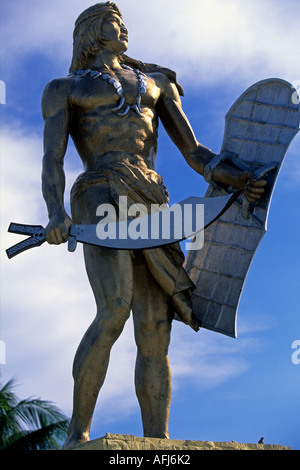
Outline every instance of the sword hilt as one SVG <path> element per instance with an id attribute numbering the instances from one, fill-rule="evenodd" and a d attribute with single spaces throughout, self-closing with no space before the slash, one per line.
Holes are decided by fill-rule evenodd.
<path id="1" fill-rule="evenodd" d="M 6 250 L 7 255 L 9 259 L 10 259 L 20 253 L 34 247 L 39 246 L 46 241 L 44 234 L 44 228 L 40 225 L 28 225 L 15 223 L 11 223 L 7 232 L 20 234 L 25 235 L 30 235 L 30 237 L 20 242 Z"/>

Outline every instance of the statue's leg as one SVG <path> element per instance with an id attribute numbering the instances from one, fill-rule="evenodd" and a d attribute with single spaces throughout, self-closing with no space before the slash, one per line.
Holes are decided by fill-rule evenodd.
<path id="1" fill-rule="evenodd" d="M 131 257 L 129 251 L 113 250 L 85 245 L 84 249 L 86 268 L 90 283 L 93 290 L 97 306 L 97 315 L 85 334 L 76 353 L 73 366 L 74 390 L 73 413 L 69 430 L 69 435 L 64 448 L 89 439 L 89 430 L 94 409 L 99 391 L 103 384 L 106 375 L 111 347 L 120 335 L 129 316 L 131 307 L 133 282 Z"/>
<path id="2" fill-rule="evenodd" d="M 168 424 L 171 395 L 171 374 L 168 356 L 168 351 L 173 313 L 170 307 L 170 299 L 162 290 L 155 280 L 144 262 L 137 256 L 134 265 L 134 292 L 132 305 L 136 343 L 138 348 L 135 373 L 135 380 L 136 392 L 141 409 L 145 437 L 168 438 Z"/>

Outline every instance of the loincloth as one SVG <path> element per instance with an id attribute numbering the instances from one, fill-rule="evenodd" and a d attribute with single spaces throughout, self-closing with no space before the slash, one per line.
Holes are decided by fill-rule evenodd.
<path id="1" fill-rule="evenodd" d="M 72 215 L 74 212 L 74 206 L 78 197 L 88 188 L 92 186 L 98 186 L 99 188 L 97 203 L 112 203 L 115 207 L 118 214 L 119 196 L 127 196 L 128 207 L 136 203 L 140 203 L 150 208 L 151 204 L 164 204 L 169 202 L 168 193 L 161 176 L 147 166 L 143 158 L 136 155 L 118 154 L 116 158 L 114 154 L 111 161 L 104 156 L 100 161 L 101 165 L 97 169 L 83 172 L 76 180 L 71 190 L 71 205 Z M 112 154 L 107 154 L 108 158 Z"/>
<path id="2" fill-rule="evenodd" d="M 142 158 L 134 155 L 125 157 L 121 155 L 119 159 L 108 162 L 101 160 L 101 167 L 94 170 L 82 173 L 76 180 L 71 190 L 71 208 L 73 221 L 78 224 L 86 221 L 79 220 L 77 206 L 82 206 L 80 213 L 84 212 L 84 207 L 89 205 L 88 198 L 88 193 L 93 187 L 93 195 L 97 200 L 97 205 L 108 203 L 113 204 L 118 215 L 119 211 L 119 196 L 126 196 L 128 207 L 133 204 L 142 203 L 150 211 L 151 204 L 168 204 L 169 196 L 161 176 L 147 166 Z M 193 283 L 182 266 L 185 258 L 178 242 L 167 246 L 142 250 L 143 257 L 152 275 L 164 291 L 171 296 L 183 291 L 192 291 L 195 287 Z"/>

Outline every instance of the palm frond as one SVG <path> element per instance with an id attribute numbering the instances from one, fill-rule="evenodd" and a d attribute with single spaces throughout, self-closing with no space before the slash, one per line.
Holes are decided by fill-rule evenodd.
<path id="1" fill-rule="evenodd" d="M 69 422 L 68 420 L 67 420 L 56 423 L 53 423 L 47 426 L 41 428 L 34 431 L 24 431 L 14 436 L 11 436 L 4 450 L 12 451 L 43 450 L 58 449 L 60 446 L 58 440 L 64 438 L 66 434 Z"/>
<path id="2" fill-rule="evenodd" d="M 57 439 L 62 439 L 65 437 L 69 421 L 58 409 L 52 402 L 35 398 L 31 398 L 18 400 L 13 390 L 16 382 L 12 379 L 0 389 L 0 449 L 15 450 L 33 450 L 57 448 L 58 444 Z"/>

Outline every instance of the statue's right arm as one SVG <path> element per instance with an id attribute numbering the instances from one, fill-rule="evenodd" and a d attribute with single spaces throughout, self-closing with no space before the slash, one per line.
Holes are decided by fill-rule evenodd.
<path id="1" fill-rule="evenodd" d="M 64 203 L 65 177 L 63 166 L 63 161 L 67 146 L 69 134 L 70 115 L 69 100 L 69 84 L 68 79 L 57 79 L 49 83 L 45 88 L 42 99 L 42 110 L 44 121 L 44 149 L 42 169 L 42 191 L 48 210 L 49 222 L 45 229 L 45 237 L 49 244 L 58 244 L 67 241 L 69 231 L 72 221 L 65 210 Z"/>
<path id="2" fill-rule="evenodd" d="M 217 155 L 206 147 L 197 141 L 189 122 L 183 111 L 178 91 L 175 85 L 167 80 L 164 76 L 160 75 L 160 78 L 156 80 L 161 89 L 161 95 L 156 107 L 159 116 L 166 130 L 173 141 L 177 146 L 190 166 L 199 174 L 204 175 L 206 165 Z M 226 162 L 221 162 L 213 169 L 213 180 L 218 183 L 235 187 L 237 189 L 244 189 L 244 193 L 249 202 L 255 202 L 260 199 L 264 192 L 264 187 L 267 183 L 265 179 L 257 180 L 251 171 L 243 171 Z"/>

